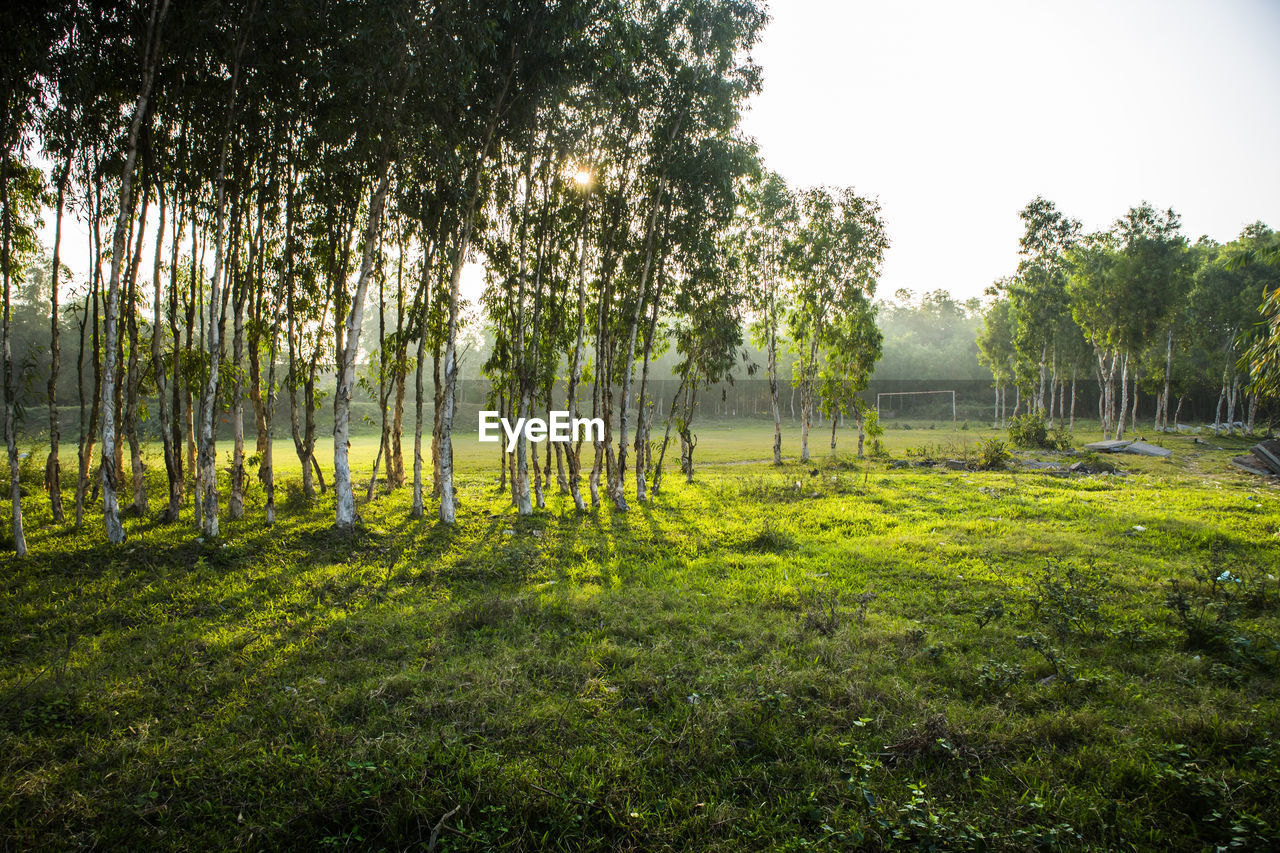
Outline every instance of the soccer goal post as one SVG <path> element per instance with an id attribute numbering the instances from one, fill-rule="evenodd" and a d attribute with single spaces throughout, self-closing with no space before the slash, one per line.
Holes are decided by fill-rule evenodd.
<path id="1" fill-rule="evenodd" d="M 881 405 L 882 398 L 921 396 L 930 395 L 950 395 L 952 416 L 953 418 L 953 429 L 957 428 L 957 414 L 955 394 L 955 390 L 938 390 L 936 391 L 887 392 L 881 392 L 877 394 L 876 403 L 876 411 L 879 416 L 882 412 Z"/>

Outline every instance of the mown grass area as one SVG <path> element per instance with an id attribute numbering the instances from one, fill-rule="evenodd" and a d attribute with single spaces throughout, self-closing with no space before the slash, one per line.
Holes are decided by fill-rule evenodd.
<path id="1" fill-rule="evenodd" d="M 407 490 L 359 506 L 365 525 L 351 537 L 332 531 L 332 502 L 286 502 L 274 529 L 264 527 L 256 485 L 244 521 L 226 521 L 221 542 L 198 542 L 189 525 L 130 519 L 124 547 L 107 547 L 97 522 L 80 531 L 52 527 L 36 481 L 27 504 L 30 558 L 5 557 L 0 582 L 0 835 L 6 848 L 238 849 L 742 849 L 1139 850 L 1265 849 L 1280 844 L 1280 682 L 1280 490 L 1224 467 L 1240 439 L 1168 437 L 1172 461 L 1117 456 L 1128 477 L 910 469 L 826 454 L 827 433 L 817 429 L 814 465 L 706 464 L 690 486 L 671 473 L 660 498 L 625 515 L 604 509 L 579 514 L 557 493 L 533 519 L 520 520 L 494 488 L 492 446 L 460 443 L 462 513 L 456 529 L 407 520 Z M 768 458 L 770 427 L 702 429 L 698 457 L 710 463 Z M 889 430 L 893 456 L 956 458 L 990 431 Z M 361 439 L 354 455 L 366 473 L 377 440 Z M 276 449 L 283 476 L 297 476 L 286 447 Z M 161 466 L 153 465 L 153 504 L 163 499 Z"/>

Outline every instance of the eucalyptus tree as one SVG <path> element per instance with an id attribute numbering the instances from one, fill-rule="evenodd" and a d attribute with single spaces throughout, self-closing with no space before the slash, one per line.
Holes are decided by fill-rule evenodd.
<path id="1" fill-rule="evenodd" d="M 1218 394 L 1214 409 L 1214 427 L 1217 432 L 1225 422 L 1229 432 L 1234 433 L 1237 408 L 1246 409 L 1240 394 L 1250 388 L 1252 363 L 1246 355 L 1253 345 L 1253 334 L 1266 330 L 1258 328 L 1259 309 L 1280 284 L 1280 271 L 1273 265 L 1240 263 L 1239 259 L 1273 243 L 1276 235 L 1260 223 L 1256 223 L 1245 228 L 1237 240 L 1224 246 L 1211 248 L 1202 254 L 1203 262 L 1195 274 L 1189 297 L 1195 316 L 1194 332 L 1198 347 L 1208 355 L 1210 374 L 1204 378 L 1217 386 Z"/>
<path id="2" fill-rule="evenodd" d="M 862 290 L 850 289 L 845 296 L 847 302 L 840 307 L 826 327 L 825 341 L 818 370 L 822 405 L 832 422 L 830 449 L 835 452 L 837 424 L 844 414 L 851 414 L 856 418 L 859 429 L 858 457 L 862 458 L 865 433 L 864 418 L 867 406 L 860 394 L 868 388 L 871 375 L 882 353 L 883 337 L 875 319 L 876 309 Z"/>
<path id="3" fill-rule="evenodd" d="M 334 99 L 321 110 L 333 120 L 355 116 L 357 132 L 351 156 L 353 168 L 368 187 L 359 269 L 353 291 L 348 295 L 345 276 L 333 276 L 335 312 L 335 351 L 338 361 L 334 404 L 334 486 L 336 502 L 336 526 L 349 529 L 357 520 L 349 462 L 350 403 L 356 383 L 356 368 L 366 294 L 380 248 L 383 215 L 400 137 L 405 131 L 403 105 L 422 76 L 414 70 L 429 61 L 434 40 L 430 24 L 419 19 L 411 3 L 401 3 L 372 16 L 363 13 L 351 21 L 356 37 L 341 40 L 333 58 L 342 85 L 334 88 Z M 367 137 L 368 146 L 361 146 L 361 137 Z"/>
<path id="4" fill-rule="evenodd" d="M 1116 221 L 1115 230 L 1119 243 L 1113 274 L 1120 303 L 1113 324 L 1116 341 L 1122 353 L 1120 410 L 1116 431 L 1117 439 L 1123 434 L 1129 391 L 1128 378 L 1133 375 L 1132 389 L 1134 396 L 1133 422 L 1136 428 L 1137 389 L 1136 374 L 1139 357 L 1166 322 L 1172 308 L 1178 304 L 1188 270 L 1187 242 L 1180 232 L 1181 219 L 1173 210 L 1159 211 L 1144 202 Z"/>
<path id="5" fill-rule="evenodd" d="M 125 160 L 120 183 L 119 200 L 112 244 L 110 277 L 107 283 L 104 318 L 104 346 L 102 376 L 102 485 L 104 509 L 104 521 L 109 542 L 116 544 L 123 542 L 125 533 L 120 520 L 118 502 L 115 492 L 118 475 L 116 446 L 117 442 L 114 401 L 110 399 L 115 383 L 119 306 L 122 265 L 125 259 L 127 225 L 132 207 L 133 172 L 138 153 L 139 137 L 144 120 L 150 119 L 150 101 L 165 20 L 169 10 L 169 0 L 152 0 L 145 38 L 139 40 L 141 79 L 133 106 L 125 150 Z"/>
<path id="6" fill-rule="evenodd" d="M 999 428 L 1003 423 L 1006 388 L 1017 356 L 1013 344 L 1015 337 L 1015 316 L 1011 302 L 1006 297 L 998 296 L 989 306 L 984 316 L 984 325 L 978 336 L 979 360 L 992 372 L 994 392 L 993 428 Z M 998 283 L 989 293 L 999 293 L 1004 291 L 1002 284 Z"/>
<path id="7" fill-rule="evenodd" d="M 742 337 L 746 298 L 733 265 L 739 261 L 725 244 L 725 235 L 712 235 L 719 245 L 698 255 L 695 263 L 691 263 L 674 295 L 671 308 L 675 351 L 679 357 L 675 370 L 680 379 L 676 393 L 667 413 L 665 433 L 654 465 L 652 494 L 660 495 L 664 462 L 674 426 L 680 446 L 680 469 L 690 483 L 694 476 L 694 456 L 697 440 L 692 428 L 697 411 L 699 392 L 715 384 L 732 381 Z"/>
<path id="8" fill-rule="evenodd" d="M 7 446 L 10 478 L 11 528 L 15 550 L 20 557 L 27 553 L 23 524 L 16 431 L 21 415 L 18 402 L 17 369 L 14 363 L 11 335 L 12 319 L 12 282 L 37 252 L 36 229 L 39 223 L 40 202 L 43 191 L 43 177 L 38 169 L 15 157 L 6 157 L 2 165 L 0 209 L 2 240 L 0 244 L 0 275 L 3 279 L 3 301 L 0 305 L 0 365 L 3 369 L 4 431 Z"/>
<path id="9" fill-rule="evenodd" d="M 744 306 L 747 257 L 743 251 L 744 223 L 738 213 L 740 189 L 758 165 L 750 145 L 726 132 L 706 135 L 694 145 L 684 147 L 672 165 L 660 243 L 656 255 L 652 303 L 644 332 L 636 439 L 636 500 L 646 501 L 646 474 L 652 406 L 647 404 L 647 383 L 658 331 L 659 313 L 670 300 L 678 323 L 681 319 L 713 329 L 727 317 L 741 318 Z M 728 374 L 717 367 L 724 358 L 732 364 L 735 348 L 742 342 L 739 334 L 698 336 L 698 357 L 689 362 L 699 370 L 704 379 Z M 690 287 L 700 292 L 688 294 Z"/>
<path id="10" fill-rule="evenodd" d="M 1115 371 L 1119 364 L 1119 334 L 1116 327 L 1116 311 L 1120 310 L 1119 296 L 1114 273 L 1116 240 L 1109 232 L 1095 232 L 1085 236 L 1067 255 L 1071 270 L 1068 291 L 1073 318 L 1083 332 L 1094 353 L 1099 391 L 1099 414 L 1104 437 L 1111 434 L 1115 420 Z"/>
<path id="11" fill-rule="evenodd" d="M 1048 413 L 1048 420 L 1052 421 L 1052 401 L 1046 406 L 1045 392 L 1056 385 L 1054 344 L 1062 328 L 1071 322 L 1067 293 L 1067 254 L 1079 237 L 1080 223 L 1062 214 L 1051 201 L 1037 195 L 1019 214 L 1025 227 L 1019 242 L 1020 256 L 1017 276 L 1004 280 L 1008 296 L 1019 319 L 1016 329 L 1015 345 L 1022 360 L 1038 366 L 1038 385 L 1034 401 L 1035 412 Z"/>
<path id="12" fill-rule="evenodd" d="M 831 329 L 863 309 L 863 303 L 873 295 L 882 260 L 889 244 L 877 200 L 859 196 L 851 187 L 832 191 L 815 187 L 800 193 L 800 221 L 788 248 L 790 274 L 796 283 L 795 301 L 788 319 L 790 335 L 798 351 L 797 370 L 801 393 L 801 462 L 810 459 L 808 439 L 813 417 L 821 350 L 830 342 Z"/>
<path id="13" fill-rule="evenodd" d="M 627 435 L 637 340 L 646 303 L 661 295 L 654 286 L 659 238 L 669 227 L 668 219 L 689 194 L 673 183 L 703 186 L 701 191 L 714 200 L 715 192 L 706 193 L 708 181 L 691 164 L 724 166 L 726 159 L 732 161 L 732 135 L 744 100 L 759 88 L 759 73 L 748 54 L 767 20 L 764 11 L 753 3 L 724 0 L 693 0 L 655 10 L 647 35 L 662 46 L 654 56 L 658 72 L 653 78 L 653 113 L 647 122 L 648 150 L 641 166 L 640 229 L 636 232 L 634 288 L 628 295 L 631 305 L 629 320 L 622 339 L 617 470 L 612 496 L 616 507 L 626 510 Z M 730 166 L 720 171 L 721 188 L 731 193 L 735 170 Z M 670 204 L 668 193 L 677 200 Z"/>
<path id="14" fill-rule="evenodd" d="M 1244 246 L 1227 262 L 1231 267 L 1260 266 L 1269 268 L 1266 273 L 1274 278 L 1265 286 L 1263 299 L 1257 310 L 1263 321 L 1253 342 L 1242 358 L 1250 374 L 1249 388 L 1256 401 L 1262 399 L 1274 402 L 1280 401 L 1280 282 L 1273 277 L 1280 277 L 1280 236 L 1262 225 L 1255 240 Z"/>
<path id="15" fill-rule="evenodd" d="M 453 486 L 452 432 L 458 374 L 457 353 L 460 312 L 459 286 L 462 268 L 474 234 L 476 213 L 481 209 L 482 179 L 501 139 L 518 138 L 529 128 L 529 116 L 536 113 L 540 92 L 553 88 L 559 72 L 572 64 L 569 60 L 594 4 L 533 2 L 501 4 L 506 8 L 500 19 L 459 17 L 469 55 L 458 66 L 465 74 L 466 117 L 450 130 L 467 155 L 462 167 L 466 178 L 461 208 L 454 213 L 453 243 L 448 254 L 450 270 L 447 303 L 447 320 L 443 360 L 444 380 L 440 411 L 440 521 L 450 525 L 456 521 L 456 499 Z M 468 15 L 488 11 L 468 9 Z"/>
<path id="16" fill-rule="evenodd" d="M 85 48 L 83 32 L 68 26 L 65 17 L 63 27 L 53 27 L 58 36 L 56 42 L 47 46 L 50 65 L 46 78 L 58 94 L 44 112 L 40 132 L 46 157 L 53 163 L 52 176 L 55 226 L 52 253 L 50 292 L 50 367 L 47 388 L 50 445 L 45 467 L 45 486 L 48 492 L 53 521 L 63 523 L 65 515 L 61 492 L 60 441 L 61 427 L 57 404 L 58 382 L 61 366 L 60 320 L 60 292 L 62 232 L 64 213 L 74 189 L 71 183 L 73 162 L 78 149 L 79 123 L 82 111 L 79 98 L 75 95 L 76 57 Z M 37 49 L 39 44 L 30 44 L 31 49 Z"/>
<path id="17" fill-rule="evenodd" d="M 744 247 L 753 274 L 747 286 L 754 319 L 752 328 L 766 356 L 766 367 L 774 425 L 773 460 L 775 465 L 782 465 L 781 412 L 778 399 L 778 361 L 783 320 L 789 311 L 790 283 L 786 276 L 785 249 L 797 223 L 796 198 L 780 175 L 769 170 L 747 187 L 744 197 L 745 216 L 748 221 Z"/>
<path id="18" fill-rule="evenodd" d="M 229 79 L 223 83 L 225 102 L 220 119 L 222 129 L 216 140 L 217 158 L 214 211 L 214 260 L 209 289 L 205 342 L 205 380 L 200 399 L 197 486 L 197 512 L 203 534 L 211 539 L 219 536 L 219 521 L 215 413 L 219 406 L 219 380 L 222 357 L 222 332 L 227 298 L 224 294 L 224 279 L 229 251 L 227 240 L 227 216 L 229 206 L 234 219 L 239 209 L 227 197 L 227 174 L 235 174 L 235 164 L 230 162 L 232 144 L 241 103 L 242 60 L 251 34 L 257 26 L 257 0 L 251 0 L 234 26 L 230 56 L 226 58 L 229 66 Z"/>
<path id="19" fill-rule="evenodd" d="M 35 227 L 42 200 L 43 178 L 29 161 L 28 153 L 34 142 L 40 115 L 50 94 L 50 61 L 69 24 L 65 4 L 43 4 L 20 4 L 8 12 L 0 42 L 0 274 L 3 290 L 3 303 L 0 307 L 0 379 L 4 400 L 4 429 L 9 463 L 12 534 L 18 555 L 26 554 L 26 543 L 23 531 L 16 432 L 18 419 L 16 378 L 11 339 L 11 284 L 36 248 Z M 57 268 L 53 272 L 55 292 Z"/>
<path id="20" fill-rule="evenodd" d="M 500 281 L 500 286 L 490 286 L 484 300 L 495 342 L 485 370 L 510 405 L 512 417 L 530 418 L 537 394 L 554 376 L 560 355 L 567 276 L 568 231 L 559 226 L 569 216 L 564 145 L 553 128 L 560 111 L 553 106 L 533 111 L 527 118 L 527 130 L 500 147 L 487 233 L 481 235 L 491 280 Z M 531 514 L 535 498 L 540 508 L 544 503 L 542 488 L 543 473 L 535 453 L 531 488 L 528 440 L 521 434 L 515 447 L 512 476 L 512 497 L 520 515 Z M 542 97 L 552 105 L 562 100 L 554 89 Z"/>

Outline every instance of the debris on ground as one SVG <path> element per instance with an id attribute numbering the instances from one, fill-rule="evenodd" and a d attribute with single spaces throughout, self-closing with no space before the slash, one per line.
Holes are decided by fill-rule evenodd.
<path id="1" fill-rule="evenodd" d="M 1132 441 L 1128 440 L 1106 440 L 1086 444 L 1085 449 L 1090 451 L 1112 453 L 1127 453 L 1155 457 L 1168 457 L 1173 454 L 1170 449 L 1151 444 L 1141 440 Z"/>
<path id="2" fill-rule="evenodd" d="M 1094 462 L 1077 461 L 1070 466 L 1068 470 L 1073 473 L 1086 475 L 1109 474 L 1124 473 L 1118 471 L 1115 466 L 1102 460 Z"/>
<path id="3" fill-rule="evenodd" d="M 1065 475 L 1069 470 L 1064 465 L 1057 463 L 1032 460 L 1024 460 L 1020 463 L 1024 468 L 1035 471 L 1039 471 L 1044 473 Z"/>
<path id="4" fill-rule="evenodd" d="M 1259 476 L 1280 477 L 1280 440 L 1273 439 L 1258 443 L 1250 449 L 1250 455 L 1238 456 L 1233 458 L 1230 462 L 1236 468 Z"/>

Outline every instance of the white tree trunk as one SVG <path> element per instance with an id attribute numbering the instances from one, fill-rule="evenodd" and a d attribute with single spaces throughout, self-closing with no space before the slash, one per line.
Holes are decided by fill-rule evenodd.
<path id="1" fill-rule="evenodd" d="M 3 385 L 4 407 L 4 426 L 10 478 L 9 487 L 11 506 L 11 529 L 16 553 L 20 558 L 28 553 L 24 532 L 21 502 L 20 465 L 16 441 L 16 428 L 15 405 L 16 392 L 10 335 L 11 319 L 11 280 L 10 271 L 7 266 L 3 271 L 3 304 L 0 308 L 0 367 L 4 371 L 0 381 Z M 3 252 L 7 259 L 11 248 L 12 216 L 8 196 L 10 155 L 6 151 L 3 156 L 3 171 L 0 175 L 0 185 L 6 194 L 3 200 L 5 220 L 3 224 Z"/>
<path id="2" fill-rule="evenodd" d="M 1129 358 L 1127 353 L 1122 356 L 1120 383 L 1120 402 L 1114 439 L 1119 440 L 1123 438 L 1128 407 L 1128 396 Z"/>
<path id="3" fill-rule="evenodd" d="M 585 277 L 586 269 L 586 231 L 584 222 L 580 239 L 577 290 L 577 329 L 567 388 L 567 401 L 571 424 L 576 421 L 578 414 L 577 389 L 582 376 L 582 356 L 585 339 L 586 299 Z M 569 477 L 568 484 L 576 509 L 581 511 L 586 509 L 580 486 L 580 456 L 581 444 L 577 443 L 568 452 Z"/>
<path id="4" fill-rule="evenodd" d="M 653 265 L 655 232 L 666 181 L 665 176 L 659 179 L 646 231 L 645 261 L 638 287 L 635 307 L 629 325 L 628 342 L 626 347 L 619 414 L 619 435 L 616 483 L 613 490 L 613 500 L 618 508 L 625 511 L 628 507 L 625 495 L 628 413 L 630 402 L 630 390 L 634 369 L 636 339 L 647 291 L 648 282 Z"/>
<path id="5" fill-rule="evenodd" d="M 781 416 L 778 394 L 776 314 L 771 304 L 768 318 L 767 343 L 768 374 L 771 405 L 774 424 L 773 457 L 774 465 L 782 465 L 781 449 L 782 445 Z"/>
<path id="6" fill-rule="evenodd" d="M 336 504 L 335 525 L 341 529 L 350 529 L 357 521 L 349 460 L 350 403 L 356 380 L 355 371 L 362 325 L 363 306 L 376 252 L 382 213 L 390 179 L 390 161 L 389 156 L 382 165 L 382 173 L 370 202 L 360 273 L 345 326 L 345 339 L 340 364 L 334 403 L 334 488 Z"/>

